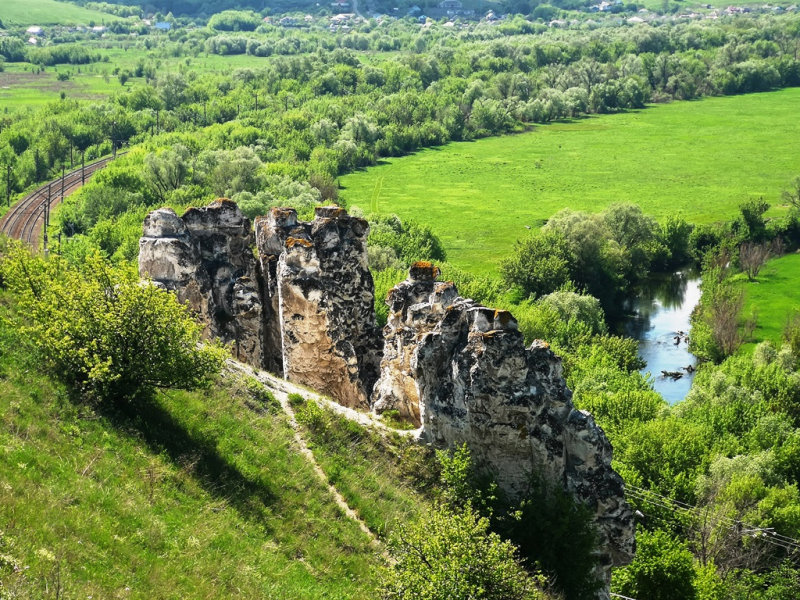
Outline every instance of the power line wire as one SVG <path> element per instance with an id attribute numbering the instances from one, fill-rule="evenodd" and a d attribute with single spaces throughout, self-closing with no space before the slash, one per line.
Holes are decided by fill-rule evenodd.
<path id="1" fill-rule="evenodd" d="M 719 520 L 728 523 L 728 529 L 738 532 L 741 537 L 749 537 L 760 540 L 789 551 L 800 551 L 800 540 L 795 539 L 778 533 L 768 528 L 761 528 L 720 514 Z M 703 518 L 702 509 L 662 495 L 654 491 L 627 484 L 626 493 L 639 502 L 646 502 L 676 513 L 681 512 L 690 514 L 698 518 Z"/>

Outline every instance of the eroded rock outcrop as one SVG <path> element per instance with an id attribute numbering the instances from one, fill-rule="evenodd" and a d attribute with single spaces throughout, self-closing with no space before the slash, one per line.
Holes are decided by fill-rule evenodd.
<path id="1" fill-rule="evenodd" d="M 140 275 L 176 292 L 180 302 L 187 302 L 206 325 L 206 335 L 233 344 L 234 355 L 244 362 L 282 374 L 288 379 L 329 395 L 345 406 L 369 409 L 370 393 L 378 377 L 382 339 L 375 322 L 373 281 L 368 268 L 366 243 L 369 227 L 365 220 L 351 216 L 336 206 L 317 208 L 314 221 L 300 222 L 294 209 L 273 208 L 268 216 L 256 219 L 256 234 L 235 203 L 220 199 L 206 208 L 191 208 L 180 218 L 170 209 L 159 209 L 149 214 L 145 220 L 139 259 Z M 253 254 L 254 244 L 258 251 L 258 261 Z"/>
<path id="2" fill-rule="evenodd" d="M 221 199 L 206 207 L 189 209 L 181 218 L 171 209 L 165 208 L 151 212 L 146 218 L 140 243 L 139 264 L 139 275 L 176 292 L 179 301 L 188 303 L 206 326 L 205 335 L 232 344 L 233 354 L 240 360 L 258 366 L 262 365 L 262 309 L 256 270 L 256 262 L 252 251 L 253 235 L 250 223 L 233 201 Z"/>
<path id="3" fill-rule="evenodd" d="M 371 390 L 378 377 L 382 341 L 375 321 L 373 281 L 368 268 L 366 243 L 369 227 L 365 220 L 348 215 L 343 209 L 331 206 L 317 208 L 313 222 L 298 221 L 294 209 L 273 208 L 268 216 L 256 219 L 256 239 L 270 315 L 267 329 L 280 332 L 283 373 L 286 378 L 324 392 L 345 406 L 368 409 Z"/>
<path id="4" fill-rule="evenodd" d="M 603 543 L 599 576 L 608 582 L 611 566 L 629 563 L 634 553 L 633 517 L 624 497 L 622 479 L 611 468 L 612 449 L 605 435 L 589 414 L 576 410 L 562 375 L 560 359 L 541 341 L 526 348 L 513 316 L 460 297 L 453 283 L 437 281 L 438 269 L 430 263 L 415 263 L 407 280 L 393 288 L 386 299 L 391 311 L 382 337 L 375 324 L 373 281 L 367 263 L 368 223 L 336 207 L 319 207 L 312 222 L 299 221 L 293 209 L 275 208 L 255 222 L 255 234 L 235 203 L 223 200 L 178 217 L 170 208 L 153 211 L 145 221 L 139 259 L 140 274 L 175 292 L 206 322 L 206 334 L 233 343 L 236 357 L 330 396 L 345 406 L 382 412 L 391 410 L 422 427 L 422 440 L 444 448 L 467 442 L 477 465 L 491 472 L 508 496 L 525 496 L 534 475 L 569 492 L 592 509 Z"/>
<path id="5" fill-rule="evenodd" d="M 411 271 L 409 279 L 396 286 L 386 297 L 391 311 L 385 334 L 386 343 L 381 378 L 376 386 L 376 410 L 394 408 L 422 423 L 422 438 L 439 447 L 452 447 L 466 442 L 477 465 L 491 472 L 502 489 L 512 497 L 525 496 L 534 475 L 561 487 L 595 510 L 595 521 L 604 543 L 598 575 L 608 583 L 611 567 L 629 563 L 634 554 L 634 525 L 632 512 L 624 498 L 622 478 L 611 468 L 612 449 L 605 435 L 589 414 L 576 410 L 562 375 L 560 359 L 541 341 L 527 347 L 511 313 L 488 308 L 458 296 L 453 284 L 437 282 L 435 266 L 418 263 Z"/>
<path id="6" fill-rule="evenodd" d="M 412 373 L 411 360 L 416 350 L 419 336 L 434 329 L 443 317 L 446 308 L 452 305 L 458 297 L 458 292 L 452 282 L 437 282 L 438 268 L 427 262 L 412 265 L 410 278 L 396 286 L 387 294 L 386 303 L 390 308 L 387 325 L 384 329 L 384 347 L 379 380 L 375 387 L 372 399 L 374 411 L 379 414 L 392 410 L 398 411 L 400 418 L 410 421 L 418 427 L 422 424 L 420 414 L 419 397 L 416 381 Z"/>

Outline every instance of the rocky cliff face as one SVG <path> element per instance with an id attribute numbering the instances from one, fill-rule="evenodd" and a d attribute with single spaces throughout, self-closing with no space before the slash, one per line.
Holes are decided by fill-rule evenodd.
<path id="1" fill-rule="evenodd" d="M 180 301 L 188 303 L 206 325 L 206 335 L 233 344 L 234 355 L 244 362 L 282 374 L 288 379 L 326 393 L 344 405 L 368 410 L 370 393 L 378 376 L 382 339 L 375 322 L 373 281 L 367 265 L 366 240 L 369 230 L 366 220 L 352 217 L 339 207 L 319 207 L 312 222 L 300 222 L 294 209 L 272 209 L 268 216 L 257 219 L 255 237 L 249 221 L 232 201 L 220 200 L 205 208 L 192 208 L 179 218 L 170 208 L 153 211 L 145 220 L 139 258 L 140 275 L 176 292 Z M 258 248 L 258 260 L 254 257 L 253 246 Z"/>
<path id="2" fill-rule="evenodd" d="M 513 316 L 460 297 L 453 283 L 437 281 L 438 269 L 430 263 L 415 263 L 408 278 L 390 291 L 386 300 L 391 312 L 382 337 L 375 325 L 373 282 L 367 264 L 367 223 L 335 207 L 319 207 L 312 222 L 298 221 L 295 210 L 275 208 L 256 220 L 254 237 L 249 223 L 233 202 L 223 200 L 201 209 L 190 209 L 181 219 L 170 209 L 155 210 L 145 220 L 139 260 L 140 274 L 177 293 L 206 323 L 207 335 L 234 343 L 234 352 L 242 361 L 283 374 L 287 378 L 327 394 L 346 406 L 379 412 L 393 409 L 422 428 L 422 440 L 443 448 L 467 443 L 478 466 L 494 475 L 502 489 L 512 497 L 523 497 L 536 476 L 569 492 L 592 509 L 604 544 L 598 575 L 608 583 L 612 566 L 627 564 L 634 554 L 634 525 L 631 511 L 624 499 L 622 479 L 611 468 L 612 448 L 589 414 L 576 410 L 562 374 L 560 361 L 542 341 L 526 347 Z"/>
<path id="3" fill-rule="evenodd" d="M 627 564 L 634 555 L 634 523 L 632 513 L 624 498 L 622 478 L 611 468 L 612 449 L 605 435 L 588 414 L 575 409 L 561 371 L 560 361 L 542 341 L 526 348 L 513 316 L 505 311 L 495 311 L 458 296 L 453 284 L 435 282 L 435 266 L 417 263 L 408 279 L 394 288 L 386 298 L 392 312 L 385 332 L 386 341 L 381 377 L 376 387 L 376 410 L 395 408 L 422 423 L 424 440 L 443 448 L 467 443 L 477 464 L 491 473 L 510 497 L 522 497 L 528 490 L 534 475 L 561 487 L 595 510 L 595 522 L 604 542 L 598 575 L 609 583 L 611 566 Z"/>
<path id="4" fill-rule="evenodd" d="M 447 307 L 451 306 L 458 298 L 458 293 L 452 282 L 437 282 L 439 269 L 429 263 L 421 262 L 412 266 L 409 279 L 399 284 L 389 292 L 385 302 L 390 308 L 387 325 L 384 329 L 384 347 L 379 380 L 374 389 L 373 398 L 373 409 L 378 415 L 388 410 L 397 410 L 400 417 L 414 423 L 418 428 L 422 423 L 420 413 L 420 402 L 417 384 L 412 372 L 411 361 L 417 348 L 418 339 L 422 334 L 432 331 L 441 320 Z"/>
<path id="5" fill-rule="evenodd" d="M 256 240 L 272 316 L 270 328 L 280 331 L 283 373 L 286 378 L 325 392 L 345 406 L 368 409 L 370 393 L 378 375 L 382 342 L 375 320 L 374 303 L 374 286 L 367 262 L 366 239 L 370 228 L 365 220 L 349 216 L 344 210 L 337 207 L 318 207 L 313 222 L 301 222 L 293 209 L 271 209 L 269 216 L 256 220 Z"/>
<path id="6" fill-rule="evenodd" d="M 179 300 L 188 303 L 206 326 L 205 336 L 219 339 L 224 343 L 231 343 L 234 356 L 245 362 L 260 366 L 262 362 L 262 309 L 257 279 L 256 262 L 252 252 L 253 236 L 249 220 L 243 215 L 235 203 L 223 198 L 204 208 L 190 208 L 183 217 L 178 217 L 172 209 L 158 209 L 146 217 L 140 242 L 139 275 L 176 292 Z"/>

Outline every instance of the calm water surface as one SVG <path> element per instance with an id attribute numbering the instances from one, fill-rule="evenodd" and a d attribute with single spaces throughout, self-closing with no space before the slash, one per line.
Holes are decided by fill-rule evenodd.
<path id="1" fill-rule="evenodd" d="M 653 377 L 656 390 L 671 404 L 683 399 L 688 393 L 694 377 L 686 368 L 696 366 L 696 358 L 688 350 L 689 317 L 700 298 L 700 274 L 687 269 L 673 274 L 654 276 L 633 295 L 626 299 L 623 305 L 625 316 L 617 321 L 613 327 L 616 333 L 639 340 L 639 356 L 647 362 L 644 373 L 649 372 Z M 662 371 L 681 372 L 683 376 L 677 380 L 663 376 Z"/>

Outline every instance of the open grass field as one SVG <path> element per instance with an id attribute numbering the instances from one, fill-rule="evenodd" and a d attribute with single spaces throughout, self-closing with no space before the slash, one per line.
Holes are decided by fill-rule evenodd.
<path id="1" fill-rule="evenodd" d="M 451 263 L 478 273 L 492 273 L 498 261 L 509 254 L 516 241 L 564 207 L 597 212 L 613 202 L 634 202 L 656 218 L 679 213 L 692 222 L 712 222 L 731 218 L 742 201 L 763 196 L 769 203 L 779 204 L 780 190 L 800 173 L 800 121 L 795 117 L 800 103 L 800 89 L 789 89 L 777 92 L 672 103 L 623 114 L 602 116 L 540 126 L 530 133 L 451 144 L 384 161 L 378 166 L 341 177 L 342 197 L 368 212 L 376 205 L 379 213 L 393 213 L 429 224 L 443 240 Z M 768 215 L 781 214 L 786 208 L 775 206 Z"/>
<path id="2" fill-rule="evenodd" d="M 25 26 L 38 25 L 43 27 L 49 25 L 88 25 L 90 21 L 97 24 L 108 23 L 121 20 L 119 17 L 103 12 L 86 9 L 70 3 L 53 0 L 1 0 L 0 5 L 0 19 L 6 27 L 11 26 Z"/>
<path id="3" fill-rule="evenodd" d="M 743 314 L 749 315 L 756 309 L 758 316 L 758 323 L 753 335 L 753 343 L 769 340 L 780 344 L 789 316 L 793 313 L 800 313 L 800 254 L 790 254 L 768 262 L 758 276 L 757 281 L 749 282 L 744 278 L 742 284 L 746 292 L 746 303 Z"/>
<path id="4" fill-rule="evenodd" d="M 270 59 L 245 55 L 227 56 L 212 55 L 195 58 L 181 58 L 157 58 L 147 50 L 131 48 L 126 51 L 123 47 L 101 48 L 100 53 L 109 56 L 109 61 L 87 65 L 62 65 L 55 67 L 47 67 L 43 73 L 33 73 L 33 65 L 26 63 L 6 63 L 4 72 L 0 72 L 0 109 L 17 110 L 44 104 L 59 99 L 62 91 L 70 98 L 91 100 L 101 98 L 124 91 L 144 79 L 131 78 L 123 89 L 113 72 L 115 67 L 125 70 L 133 70 L 139 60 L 160 61 L 160 72 L 178 72 L 182 69 L 203 73 L 209 72 L 230 73 L 238 68 L 263 66 Z M 58 73 L 70 74 L 70 80 L 58 81 Z"/>

